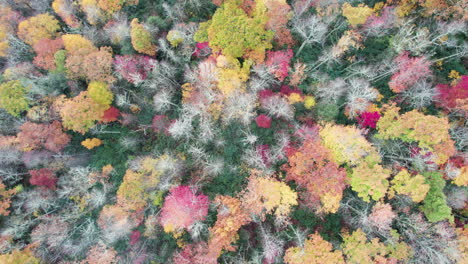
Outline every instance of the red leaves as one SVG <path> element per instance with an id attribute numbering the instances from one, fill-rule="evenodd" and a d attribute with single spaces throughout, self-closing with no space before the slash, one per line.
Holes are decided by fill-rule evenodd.
<path id="1" fill-rule="evenodd" d="M 266 128 L 270 128 L 271 126 L 271 121 L 272 119 L 268 116 L 264 114 L 261 114 L 256 118 L 256 122 L 259 127 Z"/>
<path id="2" fill-rule="evenodd" d="M 274 52 L 269 51 L 267 52 L 267 56 L 266 65 L 270 67 L 270 72 L 275 75 L 275 76 L 278 80 L 283 81 L 288 75 L 288 74 L 290 67 L 290 61 L 293 56 L 293 51 L 290 49 L 283 51 L 272 51 Z"/>
<path id="3" fill-rule="evenodd" d="M 120 116 L 120 111 L 116 108 L 112 106 L 113 107 L 111 107 L 105 111 L 104 112 L 103 116 L 101 119 L 102 122 L 104 123 L 108 123 L 112 122 L 117 121 L 119 116 Z"/>
<path id="4" fill-rule="evenodd" d="M 381 117 L 379 113 L 380 112 L 365 112 L 363 113 L 357 117 L 357 121 L 362 128 L 370 127 L 375 129 L 376 128 L 376 124 L 380 118 Z"/>
<path id="5" fill-rule="evenodd" d="M 55 175 L 52 170 L 45 168 L 41 168 L 43 169 L 34 170 L 30 170 L 29 172 L 32 177 L 29 179 L 30 184 L 38 186 L 43 186 L 48 189 L 55 189 L 55 185 L 58 179 Z"/>
<path id="6" fill-rule="evenodd" d="M 189 229 L 194 222 L 204 220 L 208 212 L 209 201 L 207 195 L 195 195 L 189 186 L 182 186 L 175 187 L 170 190 L 170 194 L 166 198 L 161 213 L 160 222 L 166 232 L 173 232 L 182 229 Z"/>
<path id="7" fill-rule="evenodd" d="M 410 87 L 415 84 L 418 80 L 427 76 L 431 74 L 430 66 L 431 62 L 424 57 L 417 57 L 409 58 L 409 52 L 404 52 L 394 59 L 394 63 L 398 64 L 398 71 L 392 75 L 389 85 L 392 91 L 396 93 L 402 92 Z"/>
<path id="8" fill-rule="evenodd" d="M 463 104 L 466 104 L 466 100 L 468 97 L 468 76 L 464 75 L 455 86 L 451 86 L 443 84 L 440 84 L 436 87 L 439 93 L 437 97 L 436 105 L 440 107 L 445 109 L 452 110 L 458 108 L 462 108 Z"/>

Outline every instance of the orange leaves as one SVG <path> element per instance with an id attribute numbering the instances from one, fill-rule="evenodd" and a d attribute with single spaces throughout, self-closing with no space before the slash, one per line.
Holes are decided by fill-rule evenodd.
<path id="1" fill-rule="evenodd" d="M 346 187 L 346 172 L 335 163 L 331 161 L 331 152 L 323 146 L 318 139 L 307 138 L 303 143 L 301 147 L 292 155 L 288 157 L 288 163 L 282 167 L 286 172 L 286 179 L 290 181 L 294 180 L 299 186 L 307 190 L 302 196 L 308 206 L 316 210 L 327 213 L 332 212 L 337 212 L 343 191 Z"/>
<path id="2" fill-rule="evenodd" d="M 7 216 L 8 216 L 10 212 L 8 211 L 8 207 L 9 209 L 11 203 L 11 199 L 14 194 L 16 194 L 16 190 L 14 189 L 7 190 L 6 187 L 0 179 L 0 215 Z"/>
<path id="3" fill-rule="evenodd" d="M 96 138 L 89 138 L 81 142 L 81 145 L 85 147 L 90 150 L 98 146 L 102 145 L 102 141 L 100 139 Z"/>
<path id="4" fill-rule="evenodd" d="M 236 249 L 231 244 L 237 240 L 237 232 L 242 226 L 250 222 L 250 216 L 243 210 L 240 199 L 227 196 L 217 196 L 214 202 L 218 204 L 217 220 L 214 226 L 210 228 L 210 238 L 208 242 L 208 252 L 206 256 L 209 261 L 208 263 L 217 263 L 216 261 L 223 249 L 224 250 L 232 251 Z"/>
<path id="5" fill-rule="evenodd" d="M 59 152 L 70 142 L 71 136 L 67 134 L 62 131 L 62 126 L 60 122 L 55 120 L 50 124 L 39 124 L 31 122 L 26 122 L 20 127 L 21 131 L 17 134 L 18 148 L 23 151 L 27 151 L 44 148 L 51 151 L 55 152 Z"/>
<path id="6" fill-rule="evenodd" d="M 99 121 L 107 107 L 95 102 L 88 94 L 88 92 L 84 91 L 77 96 L 70 99 L 60 98 L 54 103 L 55 107 L 59 112 L 62 119 L 64 128 L 73 130 L 80 133 L 84 134 L 91 128 L 95 125 L 95 121 Z"/>

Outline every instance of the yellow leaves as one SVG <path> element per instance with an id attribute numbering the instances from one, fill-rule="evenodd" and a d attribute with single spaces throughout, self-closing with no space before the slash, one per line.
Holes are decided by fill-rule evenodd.
<path id="1" fill-rule="evenodd" d="M 226 97 L 230 95 L 235 91 L 238 90 L 242 91 L 245 90 L 245 83 L 249 77 L 250 66 L 252 65 L 252 62 L 248 60 L 245 61 L 242 66 L 236 58 L 228 56 L 219 55 L 216 60 L 217 71 L 218 81 L 218 88 L 223 94 Z"/>
<path id="2" fill-rule="evenodd" d="M 20 250 L 15 249 L 11 252 L 6 254 L 0 254 L 0 263 L 7 264 L 40 264 L 40 260 L 35 257 L 34 256 L 30 249 Z"/>
<path id="3" fill-rule="evenodd" d="M 400 116 L 398 112 L 399 108 L 394 105 L 388 105 L 384 107 L 385 111 L 383 117 L 380 118 L 377 124 L 377 128 L 379 132 L 376 137 L 384 139 L 393 139 L 398 138 L 407 142 L 418 142 L 419 147 L 424 148 L 436 154 L 435 162 L 438 164 L 444 164 L 455 152 L 455 148 L 448 131 L 450 127 L 447 117 L 438 117 L 430 115 L 425 115 L 415 110 L 407 112 Z"/>
<path id="4" fill-rule="evenodd" d="M 319 211 L 319 212 L 328 213 L 335 213 L 338 211 L 342 197 L 342 193 L 338 193 L 334 194 L 330 193 L 325 193 L 320 199 L 322 205 Z"/>
<path id="5" fill-rule="evenodd" d="M 459 175 L 453 180 L 453 183 L 459 186 L 463 186 L 467 187 L 468 185 L 468 166 L 461 167 Z"/>
<path id="6" fill-rule="evenodd" d="M 342 9 L 342 15 L 347 18 L 348 22 L 352 25 L 355 26 L 360 24 L 364 24 L 366 22 L 367 18 L 373 14 L 373 9 L 363 4 L 359 4 L 357 7 L 353 7 L 347 2 L 343 4 Z"/>
<path id="7" fill-rule="evenodd" d="M 316 102 L 315 98 L 312 96 L 305 96 L 304 101 L 304 106 L 305 108 L 310 110 L 314 105 L 315 107 Z"/>
<path id="8" fill-rule="evenodd" d="M 76 34 L 67 34 L 62 36 L 63 43 L 66 51 L 70 54 L 75 55 L 79 55 L 83 56 L 96 51 L 98 50 L 91 41 L 80 35 Z"/>
<path id="9" fill-rule="evenodd" d="M 405 168 L 397 174 L 391 182 L 392 185 L 389 191 L 389 198 L 393 198 L 396 193 L 407 195 L 416 203 L 423 201 L 426 195 L 430 188 L 430 184 L 426 184 L 424 176 L 420 175 L 411 176 L 409 172 Z"/>
<path id="10" fill-rule="evenodd" d="M 113 95 L 111 91 L 109 89 L 107 84 L 103 82 L 93 81 L 88 85 L 88 91 L 89 95 L 95 102 L 107 107 L 108 108 L 112 102 L 113 100 Z"/>
<path id="11" fill-rule="evenodd" d="M 362 198 L 365 202 L 370 202 L 370 198 L 376 201 L 384 197 L 387 191 L 389 184 L 386 179 L 390 177 L 391 171 L 383 168 L 382 166 L 378 164 L 371 166 L 363 162 L 353 169 L 352 173 L 349 176 L 351 183 L 352 189 L 358 193 L 358 196 Z"/>
<path id="12" fill-rule="evenodd" d="M 287 249 L 284 258 L 284 262 L 288 264 L 345 264 L 341 251 L 337 250 L 333 250 L 332 244 L 325 240 L 317 233 L 310 235 L 308 239 L 304 242 L 304 248 L 296 247 L 291 247 Z"/>
<path id="13" fill-rule="evenodd" d="M 326 124 L 320 131 L 319 133 L 325 147 L 329 149 L 335 162 L 339 165 L 346 163 L 350 165 L 356 165 L 363 161 L 364 158 L 368 155 L 376 152 L 372 145 L 365 138 L 356 127 L 350 126 L 345 126 L 330 124 Z"/>
<path id="14" fill-rule="evenodd" d="M 156 55 L 157 46 L 153 43 L 154 39 L 150 31 L 145 28 L 142 24 L 140 24 L 137 18 L 134 18 L 131 23 L 131 40 L 133 48 L 138 52 L 152 56 Z"/>
<path id="15" fill-rule="evenodd" d="M 44 13 L 31 17 L 26 20 L 22 21 L 18 26 L 18 37 L 22 39 L 25 42 L 32 46 L 40 40 L 45 38 L 50 39 L 54 38 L 57 34 L 57 32 L 60 28 L 59 23 L 53 16 L 47 13 Z"/>
<path id="16" fill-rule="evenodd" d="M 98 146 L 102 145 L 102 141 L 100 139 L 96 138 L 89 138 L 81 142 L 81 145 L 85 147 L 90 150 Z"/>
<path id="17" fill-rule="evenodd" d="M 289 104 L 293 104 L 303 102 L 304 100 L 300 94 L 298 93 L 291 93 L 288 97 Z"/>
<path id="18" fill-rule="evenodd" d="M 275 179 L 261 176 L 259 171 L 253 170 L 246 191 L 242 193 L 241 197 L 242 205 L 248 212 L 260 216 L 261 220 L 265 218 L 266 214 L 273 213 L 279 218 L 284 218 L 288 216 L 293 206 L 298 204 L 297 199 L 297 194 L 286 184 Z"/>

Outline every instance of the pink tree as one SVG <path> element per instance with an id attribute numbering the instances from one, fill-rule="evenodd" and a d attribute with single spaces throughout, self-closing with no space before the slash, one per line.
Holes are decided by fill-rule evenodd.
<path id="1" fill-rule="evenodd" d="M 183 229 L 190 229 L 190 226 L 195 222 L 204 220 L 208 212 L 209 200 L 206 195 L 196 195 L 189 186 L 180 185 L 171 189 L 169 194 L 166 198 L 162 208 L 160 222 L 166 232 L 174 232 Z"/>
<path id="2" fill-rule="evenodd" d="M 121 77 L 130 82 L 134 84 L 137 84 L 142 81 L 145 80 L 155 65 L 154 60 L 147 56 L 139 55 L 116 55 L 114 61 L 114 67 L 116 71 Z"/>
<path id="3" fill-rule="evenodd" d="M 431 62 L 424 57 L 409 57 L 409 52 L 404 52 L 398 56 L 394 59 L 394 63 L 397 64 L 397 72 L 392 75 L 389 85 L 392 91 L 396 93 L 399 93 L 409 88 L 415 84 L 419 79 L 422 79 L 431 74 L 430 66 Z"/>
<path id="4" fill-rule="evenodd" d="M 270 67 L 270 72 L 275 75 L 275 76 L 278 80 L 283 81 L 288 75 L 288 73 L 290 69 L 290 61 L 293 56 L 293 51 L 290 49 L 282 51 L 272 51 L 274 52 L 269 51 L 267 52 L 267 56 L 266 65 Z"/>

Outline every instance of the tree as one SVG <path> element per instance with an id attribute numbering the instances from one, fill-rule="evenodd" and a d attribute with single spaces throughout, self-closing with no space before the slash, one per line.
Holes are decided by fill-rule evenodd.
<path id="1" fill-rule="evenodd" d="M 359 4 L 357 7 L 353 7 L 347 2 L 345 2 L 342 7 L 342 12 L 343 16 L 347 18 L 348 22 L 353 26 L 364 24 L 369 16 L 373 15 L 373 9 L 363 4 Z"/>
<path id="2" fill-rule="evenodd" d="M 63 95 L 55 101 L 54 106 L 59 112 L 62 119 L 63 124 L 64 128 L 73 130 L 80 133 L 84 134 L 91 128 L 94 126 L 96 121 L 100 120 L 104 113 L 107 107 L 95 102 L 89 95 L 87 91 L 83 91 L 77 96 L 73 98 L 68 99 L 63 97 Z"/>
<path id="3" fill-rule="evenodd" d="M 204 258 L 207 264 L 213 264 L 217 263 L 217 259 L 221 254 L 223 250 L 232 251 L 236 250 L 231 244 L 237 240 L 237 233 L 240 228 L 251 220 L 247 212 L 245 212 L 239 199 L 227 196 L 217 196 L 214 203 L 218 204 L 217 219 L 214 226 L 209 229 L 210 235 L 207 252 Z"/>
<path id="4" fill-rule="evenodd" d="M 105 123 L 109 123 L 117 121 L 120 115 L 120 111 L 116 108 L 112 106 L 106 110 L 103 115 L 101 119 L 102 122 Z"/>
<path id="5" fill-rule="evenodd" d="M 103 82 L 93 81 L 91 82 L 90 82 L 88 86 L 88 90 L 87 90 L 89 95 L 93 101 L 101 105 L 106 107 L 106 110 L 110 106 L 113 100 L 113 95 L 111 91 L 109 89 L 107 84 Z"/>
<path id="6" fill-rule="evenodd" d="M 42 39 L 37 42 L 33 47 L 33 48 L 37 55 L 34 59 L 33 63 L 37 66 L 43 69 L 50 71 L 56 69 L 55 60 L 54 56 L 57 51 L 63 48 L 63 42 L 61 38 L 58 38 L 54 40 L 48 39 Z"/>
<path id="7" fill-rule="evenodd" d="M 29 109 L 29 101 L 26 97 L 26 94 L 29 89 L 23 86 L 19 80 L 13 80 L 0 84 L 0 108 L 4 109 L 13 116 L 18 117 L 22 111 L 25 111 Z"/>
<path id="8" fill-rule="evenodd" d="M 8 253 L 4 254 L 0 254 L 0 262 L 6 264 L 20 264 L 18 263 L 25 264 L 39 264 L 41 263 L 39 259 L 35 257 L 30 249 L 20 250 L 16 249 Z"/>
<path id="9" fill-rule="evenodd" d="M 76 11 L 72 2 L 73 1 L 67 0 L 54 0 L 52 3 L 52 7 L 54 11 L 58 14 L 67 25 L 73 28 L 77 28 L 81 26 L 81 24 L 77 17 L 75 15 Z"/>
<path id="10" fill-rule="evenodd" d="M 0 179 L 0 215 L 7 216 L 8 216 L 10 212 L 9 213 L 8 208 L 10 208 L 11 200 L 12 196 L 16 194 L 17 191 L 14 189 L 7 190 L 6 187 Z"/>
<path id="11" fill-rule="evenodd" d="M 154 39 L 149 30 L 148 30 L 143 26 L 145 25 L 140 24 L 137 18 L 134 18 L 131 23 L 131 40 L 133 47 L 137 52 L 145 54 L 152 56 L 156 55 L 157 48 L 155 44 L 154 43 Z"/>
<path id="12" fill-rule="evenodd" d="M 30 184 L 38 186 L 43 186 L 46 188 L 54 190 L 56 186 L 55 186 L 58 179 L 51 169 L 43 168 L 42 169 L 32 170 L 29 171 L 29 173 L 32 177 L 29 179 Z"/>
<path id="13" fill-rule="evenodd" d="M 403 169 L 395 176 L 391 182 L 391 186 L 389 190 L 389 198 L 393 198 L 396 193 L 406 195 L 410 197 L 414 202 L 418 203 L 424 200 L 430 188 L 430 185 L 426 183 L 425 177 L 419 174 L 412 176 L 410 174 L 406 169 Z"/>
<path id="14" fill-rule="evenodd" d="M 248 60 L 242 64 L 235 58 L 221 55 L 216 58 L 216 65 L 217 67 L 216 72 L 218 81 L 217 88 L 222 92 L 225 97 L 227 97 L 237 91 L 245 91 L 245 82 L 249 79 L 250 67 L 252 62 Z"/>
<path id="15" fill-rule="evenodd" d="M 389 86 L 394 93 L 399 93 L 409 88 L 414 85 L 417 81 L 426 77 L 431 74 L 430 66 L 431 62 L 424 57 L 419 57 L 409 58 L 409 52 L 404 52 L 397 56 L 393 61 L 397 66 L 398 71 L 392 75 Z"/>
<path id="16" fill-rule="evenodd" d="M 83 61 L 82 70 L 88 81 L 96 81 L 101 82 L 112 83 L 115 81 L 115 77 L 112 75 L 113 71 L 112 66 L 113 61 L 112 54 L 112 47 L 101 47 L 99 50 L 91 53 L 86 56 Z"/>
<path id="17" fill-rule="evenodd" d="M 329 213 L 334 213 L 338 210 L 344 189 L 346 188 L 346 172 L 331 160 L 331 152 L 322 145 L 318 138 L 309 138 L 304 141 L 299 149 L 291 155 L 288 155 L 288 163 L 281 168 L 286 171 L 286 179 L 289 181 L 295 181 L 298 185 L 307 191 L 301 194 L 307 206 L 320 212 Z"/>
<path id="18" fill-rule="evenodd" d="M 88 138 L 81 142 L 81 145 L 85 147 L 90 150 L 98 146 L 102 145 L 102 141 L 100 139 L 96 138 Z"/>
<path id="19" fill-rule="evenodd" d="M 117 256 L 117 252 L 114 248 L 110 247 L 108 247 L 102 243 L 98 243 L 89 250 L 86 257 L 85 262 L 88 264 L 113 264 L 118 263 L 119 259 Z"/>
<path id="20" fill-rule="evenodd" d="M 374 128 L 375 130 L 377 122 L 380 118 L 380 113 L 378 112 L 362 112 L 357 118 L 357 122 L 359 123 L 360 127 L 365 128 L 369 127 L 370 128 Z"/>
<path id="21" fill-rule="evenodd" d="M 80 35 L 76 34 L 66 34 L 61 37 L 63 41 L 64 47 L 68 54 L 73 55 L 77 55 L 84 56 L 89 54 L 98 50 L 91 41 Z"/>
<path id="22" fill-rule="evenodd" d="M 246 190 L 241 193 L 240 197 L 244 210 L 254 215 L 259 216 L 261 220 L 264 220 L 266 215 L 272 213 L 279 219 L 283 219 L 287 217 L 292 210 L 292 206 L 297 205 L 297 194 L 286 184 L 275 179 L 262 176 L 260 171 L 252 170 Z"/>
<path id="23" fill-rule="evenodd" d="M 18 148 L 23 151 L 29 151 L 44 148 L 53 152 L 59 152 L 70 142 L 71 136 L 63 132 L 61 123 L 56 120 L 49 124 L 39 124 L 31 122 L 26 122 L 20 127 L 20 131 L 17 135 L 18 144 Z"/>
<path id="24" fill-rule="evenodd" d="M 468 89 L 467 90 L 468 84 L 468 75 L 464 75 L 455 85 L 451 85 L 441 84 L 437 85 L 436 88 L 438 92 L 435 98 L 436 100 L 436 105 L 449 111 L 460 110 L 467 111 Z"/>
<path id="25" fill-rule="evenodd" d="M 293 53 L 291 49 L 287 49 L 289 50 L 281 51 L 268 51 L 267 54 L 267 59 L 265 63 L 269 68 L 270 71 L 278 80 L 282 81 L 289 75 L 290 67 L 290 61 L 293 56 Z"/>
<path id="26" fill-rule="evenodd" d="M 268 9 L 266 15 L 268 18 L 265 28 L 274 32 L 275 32 L 274 39 L 280 48 L 285 45 L 289 48 L 293 46 L 295 42 L 289 29 L 287 25 L 292 16 L 291 15 L 291 7 L 287 3 L 280 1 L 265 1 Z"/>
<path id="27" fill-rule="evenodd" d="M 377 138 L 386 139 L 400 139 L 406 142 L 416 142 L 420 148 L 423 148 L 435 154 L 436 156 L 434 162 L 438 164 L 442 164 L 446 162 L 450 156 L 455 155 L 455 148 L 453 140 L 450 138 L 449 131 L 450 126 L 447 117 L 438 117 L 430 115 L 425 115 L 416 110 L 404 113 L 403 115 L 398 115 L 399 108 L 394 105 L 388 105 L 383 108 L 385 114 L 379 120 L 377 124 L 377 128 L 379 132 L 376 136 Z"/>
<path id="28" fill-rule="evenodd" d="M 343 252 L 346 257 L 346 263 L 353 264 L 363 264 L 386 263 L 397 263 L 398 260 L 402 261 L 408 259 L 411 254 L 410 247 L 402 242 L 387 246 L 380 242 L 378 238 L 373 238 L 369 243 L 365 234 L 360 228 L 351 234 L 344 234 L 343 237 L 343 245 L 342 243 Z"/>
<path id="29" fill-rule="evenodd" d="M 368 218 L 372 226 L 376 228 L 380 231 L 386 232 L 390 231 L 392 222 L 396 216 L 397 216 L 395 212 L 392 211 L 392 207 L 390 204 L 386 204 L 378 202 L 372 209 L 372 211 Z"/>
<path id="30" fill-rule="evenodd" d="M 214 52 L 222 52 L 223 55 L 238 58 L 242 57 L 253 60 L 257 62 L 263 62 L 265 55 L 265 50 L 272 48 L 271 42 L 275 33 L 265 30 L 267 19 L 265 15 L 250 17 L 241 9 L 235 1 L 225 1 L 221 7 L 217 9 L 211 20 L 201 23 L 200 27 L 194 37 L 195 41 L 200 42 L 204 42 L 208 41 L 210 46 Z"/>
<path id="31" fill-rule="evenodd" d="M 32 46 L 40 40 L 45 38 L 50 39 L 54 38 L 57 34 L 56 32 L 60 29 L 59 22 L 51 14 L 45 13 L 31 17 L 26 20 L 22 21 L 18 26 L 18 37 L 28 44 Z"/>
<path id="32" fill-rule="evenodd" d="M 192 224 L 193 224 L 197 221 L 203 221 L 208 213 L 209 201 L 207 195 L 196 195 L 192 189 L 188 186 L 180 185 L 171 189 L 169 195 L 166 197 L 162 208 L 160 221 L 166 233 L 172 232 L 177 233 L 184 229 L 190 230 Z"/>
<path id="33" fill-rule="evenodd" d="M 374 148 L 365 138 L 358 129 L 352 126 L 346 126 L 327 124 L 321 128 L 319 133 L 325 147 L 329 149 L 334 162 L 340 165 L 347 163 L 349 165 L 356 165 L 366 160 L 372 163 L 376 163 L 380 162 L 380 156 Z"/>
<path id="34" fill-rule="evenodd" d="M 150 198 L 154 198 L 156 188 L 165 174 L 167 174 L 167 170 L 173 169 L 176 170 L 175 160 L 167 155 L 162 155 L 158 158 L 144 157 L 139 160 L 137 170 L 127 170 L 124 176 L 123 181 L 117 192 L 117 203 L 127 210 L 136 211 L 145 208 Z"/>
<path id="35" fill-rule="evenodd" d="M 443 191 L 446 184 L 440 173 L 436 172 L 427 172 L 422 174 L 426 177 L 428 183 L 430 184 L 430 188 L 424 200 L 421 210 L 425 215 L 430 222 L 434 222 L 441 221 L 446 219 L 453 223 L 454 219 L 451 213 L 451 208 L 447 204 L 445 195 Z"/>
<path id="36" fill-rule="evenodd" d="M 264 114 L 260 114 L 256 119 L 256 123 L 258 127 L 265 128 L 270 128 L 272 119 L 268 116 Z"/>
<path id="37" fill-rule="evenodd" d="M 357 167 L 353 168 L 352 172 L 349 176 L 352 189 L 358 193 L 358 196 L 362 198 L 365 202 L 370 202 L 370 198 L 376 201 L 384 197 L 387 191 L 389 184 L 388 180 L 386 179 L 390 177 L 391 170 L 385 169 L 379 164 L 371 165 L 364 163 L 360 163 Z"/>
<path id="38" fill-rule="evenodd" d="M 156 64 L 152 58 L 147 56 L 137 55 L 116 55 L 114 61 L 114 70 L 118 73 L 120 77 L 136 85 L 140 84 L 141 82 L 145 80 L 154 68 Z"/>
<path id="39" fill-rule="evenodd" d="M 305 240 L 303 247 L 291 247 L 287 249 L 284 258 L 284 262 L 287 264 L 345 264 L 344 259 L 341 251 L 337 250 L 333 250 L 332 244 L 325 240 L 317 233 L 309 235 L 309 239 Z"/>

